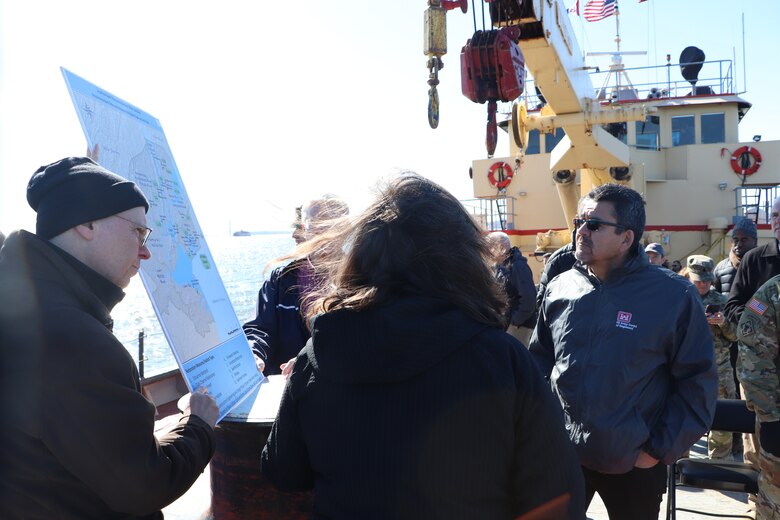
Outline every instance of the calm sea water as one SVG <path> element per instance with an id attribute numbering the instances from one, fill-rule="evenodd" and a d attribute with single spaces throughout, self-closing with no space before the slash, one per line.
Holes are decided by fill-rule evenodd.
<path id="1" fill-rule="evenodd" d="M 243 323 L 254 318 L 258 291 L 263 281 L 271 272 L 266 267 L 270 261 L 290 251 L 295 245 L 290 233 L 235 237 L 231 236 L 207 238 L 208 245 L 239 321 Z M 176 363 L 140 277 L 135 277 L 126 291 L 125 299 L 113 309 L 112 316 L 115 320 L 114 332 L 137 362 L 138 358 L 138 336 L 140 331 L 144 331 L 144 356 L 145 360 L 144 375 L 150 376 L 176 367 Z"/>

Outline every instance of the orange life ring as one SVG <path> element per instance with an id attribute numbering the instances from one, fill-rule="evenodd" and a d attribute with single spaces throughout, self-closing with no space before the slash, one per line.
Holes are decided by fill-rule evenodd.
<path id="1" fill-rule="evenodd" d="M 732 155 L 730 159 L 732 169 L 736 173 L 745 176 L 751 175 L 757 171 L 760 167 L 762 162 L 762 156 L 758 150 L 749 146 L 743 146 L 736 150 Z M 742 167 L 747 163 L 751 162 L 749 158 L 742 158 L 747 153 L 752 159 L 752 163 L 748 168 Z"/>
<path id="2" fill-rule="evenodd" d="M 493 164 L 489 167 L 488 174 L 488 179 L 490 183 L 500 189 L 502 189 L 509 185 L 512 179 L 514 172 L 511 166 L 507 163 L 501 161 Z M 496 172 L 499 170 L 498 178 L 496 178 Z"/>

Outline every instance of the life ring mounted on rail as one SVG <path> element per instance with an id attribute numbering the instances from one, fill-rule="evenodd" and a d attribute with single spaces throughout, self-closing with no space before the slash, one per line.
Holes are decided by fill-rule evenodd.
<path id="1" fill-rule="evenodd" d="M 514 171 L 508 163 L 501 161 L 491 164 L 488 170 L 488 181 L 499 189 L 505 189 L 510 183 L 514 174 Z"/>
<path id="2" fill-rule="evenodd" d="M 760 167 L 762 162 L 762 157 L 760 153 L 757 149 L 750 146 L 744 146 L 737 149 L 730 158 L 731 166 L 734 172 L 740 175 L 747 176 L 751 175 L 757 171 Z"/>

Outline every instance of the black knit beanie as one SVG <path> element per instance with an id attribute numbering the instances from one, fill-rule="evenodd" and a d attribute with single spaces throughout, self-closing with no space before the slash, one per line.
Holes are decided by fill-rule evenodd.
<path id="1" fill-rule="evenodd" d="M 757 228 L 754 222 L 749 218 L 743 217 L 734 224 L 733 233 L 734 234 L 739 231 L 741 231 L 747 236 L 752 238 L 757 239 Z"/>
<path id="2" fill-rule="evenodd" d="M 77 225 L 111 216 L 131 208 L 143 206 L 147 212 L 150 204 L 137 185 L 101 167 L 91 159 L 84 157 L 68 157 L 38 169 L 29 181 L 27 189 L 27 199 L 29 204 L 37 213 L 36 234 L 45 239 L 50 239 Z"/>

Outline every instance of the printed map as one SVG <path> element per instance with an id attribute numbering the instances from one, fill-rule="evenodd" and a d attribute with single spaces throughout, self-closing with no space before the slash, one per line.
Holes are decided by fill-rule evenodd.
<path id="1" fill-rule="evenodd" d="M 97 160 L 103 167 L 137 183 L 148 199 L 150 204 L 146 224 L 153 229 L 147 245 L 153 257 L 142 262 L 140 274 L 169 343 L 191 389 L 205 385 L 218 401 L 222 417 L 261 381 L 262 375 L 257 371 L 251 351 L 218 272 L 191 205 L 162 128 L 157 119 L 66 70 L 62 70 L 90 149 L 96 151 Z"/>

